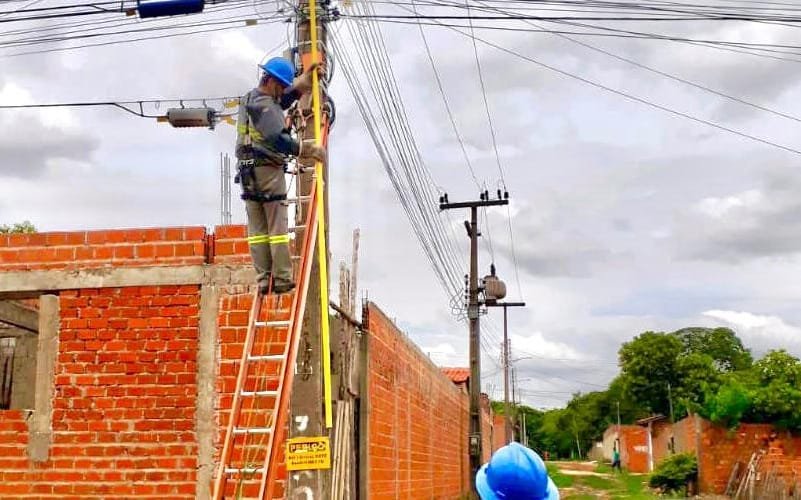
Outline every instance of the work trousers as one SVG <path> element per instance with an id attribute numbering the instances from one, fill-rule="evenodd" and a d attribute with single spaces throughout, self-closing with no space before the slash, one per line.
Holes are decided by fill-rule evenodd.
<path id="1" fill-rule="evenodd" d="M 264 202 L 246 200 L 246 210 L 248 222 L 248 242 L 254 266 L 258 274 L 257 278 L 260 284 L 267 283 L 272 275 L 275 285 L 281 285 L 293 282 L 291 257 L 289 252 L 288 215 L 288 201 L 282 200 Z M 255 188 L 265 196 L 286 195 L 286 182 L 283 168 L 268 165 L 254 167 Z"/>

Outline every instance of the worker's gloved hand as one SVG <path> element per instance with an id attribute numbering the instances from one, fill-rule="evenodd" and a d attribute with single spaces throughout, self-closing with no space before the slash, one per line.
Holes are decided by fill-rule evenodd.
<path id="1" fill-rule="evenodd" d="M 312 165 L 316 162 L 320 162 L 325 163 L 327 154 L 325 148 L 316 144 L 316 140 L 311 139 L 305 140 L 301 143 L 300 153 L 298 159 L 303 165 Z"/>
<path id="2" fill-rule="evenodd" d="M 298 93 L 303 94 L 310 92 L 312 88 L 312 76 L 314 71 L 318 71 L 318 73 L 321 77 L 321 70 L 322 66 L 318 63 L 314 63 L 302 74 L 294 79 L 292 86 Z"/>

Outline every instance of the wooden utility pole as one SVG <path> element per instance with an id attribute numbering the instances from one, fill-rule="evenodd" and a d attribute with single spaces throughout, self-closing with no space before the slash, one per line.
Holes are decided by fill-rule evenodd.
<path id="1" fill-rule="evenodd" d="M 328 318 L 328 311 L 321 311 L 320 261 L 316 258 L 313 263 L 307 297 L 295 376 L 292 389 L 291 406 L 290 438 L 329 436 L 325 424 L 324 407 L 322 343 L 321 335 L 322 317 Z M 288 473 L 288 498 L 325 498 L 330 490 L 330 470 L 311 470 Z M 312 37 L 309 0 L 299 0 L 297 22 L 298 49 L 304 70 L 314 62 L 312 54 Z M 316 31 L 318 62 L 325 64 L 327 56 L 327 29 L 325 5 L 316 4 L 315 8 L 317 17 Z M 306 125 L 301 132 L 301 140 L 315 140 L 315 128 L 312 123 L 313 99 L 305 98 L 300 101 L 300 111 L 306 119 Z M 298 169 L 298 183 L 302 194 L 310 193 L 315 183 L 315 169 Z M 327 232 L 328 210 L 327 164 L 323 164 L 323 192 L 317 194 L 325 199 L 324 221 Z M 327 147 L 328 118 L 324 116 L 322 120 L 322 144 Z M 328 83 L 322 76 L 319 87 L 325 89 Z M 300 230 L 296 235 L 300 242 L 304 235 Z M 296 224 L 304 224 L 300 218 Z M 306 215 L 299 210 L 298 216 Z"/>
<path id="2" fill-rule="evenodd" d="M 480 365 L 480 310 L 478 276 L 478 239 L 479 235 L 477 209 L 481 207 L 508 205 L 508 199 L 490 200 L 486 192 L 481 194 L 481 201 L 450 203 L 445 194 L 440 200 L 440 210 L 470 208 L 471 218 L 469 222 L 465 220 L 465 224 L 470 242 L 470 269 L 468 291 L 468 310 L 470 346 L 470 377 L 469 390 L 470 394 L 469 435 L 469 443 L 471 474 L 471 489 L 476 496 L 475 477 L 482 464 L 482 451 Z"/>
<path id="3" fill-rule="evenodd" d="M 503 337 L 503 352 L 504 390 L 505 435 L 505 441 L 507 445 L 514 440 L 514 429 L 513 418 L 511 414 L 509 370 L 510 362 L 510 348 L 508 336 L 508 319 L 507 311 L 509 307 L 525 307 L 525 302 L 497 302 L 485 304 L 488 307 L 503 307 L 503 320 L 504 324 Z"/>

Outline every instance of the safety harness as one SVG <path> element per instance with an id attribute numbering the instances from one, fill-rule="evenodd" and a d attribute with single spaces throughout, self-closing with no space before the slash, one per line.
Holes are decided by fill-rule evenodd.
<path id="1" fill-rule="evenodd" d="M 238 161 L 237 168 L 238 171 L 234 179 L 234 182 L 241 185 L 242 189 L 241 199 L 248 201 L 254 201 L 264 203 L 278 201 L 283 201 L 287 199 L 287 194 L 267 194 L 259 189 L 254 169 L 269 166 L 265 163 L 259 163 L 257 157 L 255 149 L 253 147 L 250 131 L 255 130 L 251 122 L 250 113 L 246 112 L 247 122 L 247 129 L 244 133 L 243 144 L 244 147 L 241 153 L 242 158 Z M 240 104 L 246 107 L 250 99 L 250 94 L 247 94 L 247 102 Z M 283 168 L 286 173 L 287 166 L 284 163 Z"/>

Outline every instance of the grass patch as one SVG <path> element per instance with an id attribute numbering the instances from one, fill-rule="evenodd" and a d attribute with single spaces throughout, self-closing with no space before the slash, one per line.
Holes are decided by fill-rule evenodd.
<path id="1" fill-rule="evenodd" d="M 598 463 L 596 467 L 595 472 L 602 473 L 613 473 L 614 471 L 610 464 L 604 463 Z"/>
<path id="2" fill-rule="evenodd" d="M 646 483 L 648 476 L 644 475 L 631 475 L 627 473 L 621 474 L 621 478 L 626 487 L 626 491 L 631 494 L 637 494 L 647 492 Z"/>
<path id="3" fill-rule="evenodd" d="M 593 476 L 579 476 L 581 483 L 585 485 L 590 488 L 597 490 L 615 490 L 618 486 L 614 480 L 601 477 Z"/>
<path id="4" fill-rule="evenodd" d="M 597 500 L 598 497 L 596 495 L 584 494 L 574 494 L 563 497 L 566 500 Z"/>
<path id="5" fill-rule="evenodd" d="M 575 481 L 573 476 L 566 475 L 560 472 L 556 466 L 552 464 L 547 464 L 546 466 L 549 475 L 553 481 L 557 488 L 562 488 L 574 486 L 573 485 Z"/>

